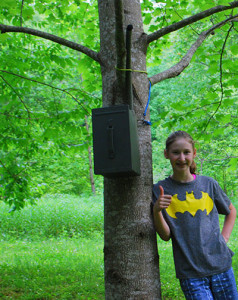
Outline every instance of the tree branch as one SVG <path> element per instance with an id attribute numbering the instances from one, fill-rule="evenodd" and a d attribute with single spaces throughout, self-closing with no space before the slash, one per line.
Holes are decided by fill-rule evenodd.
<path id="1" fill-rule="evenodd" d="M 10 172 L 12 171 L 9 171 L 9 170 L 0 158 L 0 162 L 2 166 L 11 177 L 15 179 L 15 175 Z"/>
<path id="2" fill-rule="evenodd" d="M 2 79 L 13 91 L 17 96 L 22 104 L 24 106 L 28 116 L 28 121 L 30 121 L 31 117 L 30 111 L 25 103 L 14 87 L 1 75 L 0 74 L 0 78 L 2 78 Z"/>
<path id="3" fill-rule="evenodd" d="M 0 70 L 0 72 L 6 73 L 23 79 L 26 80 L 40 84 L 51 88 L 62 92 L 65 93 L 74 99 L 75 102 L 84 109 L 87 114 L 89 114 L 88 110 L 79 102 L 80 101 L 69 92 L 65 89 L 62 89 L 51 85 L 46 83 L 42 82 L 20 75 L 4 70 Z M 0 77 L 4 78 L 0 75 Z M 22 102 L 24 103 L 23 100 Z"/>
<path id="4" fill-rule="evenodd" d="M 214 30 L 219 28 L 226 24 L 227 22 L 233 20 L 231 19 L 237 18 L 238 14 L 234 16 L 230 17 L 223 21 L 217 24 L 216 24 L 209 29 L 201 33 L 196 41 L 191 47 L 182 59 L 177 64 L 166 70 L 151 77 L 150 80 L 152 85 L 162 81 L 166 79 L 175 77 L 179 75 L 189 64 L 193 56 L 196 51 L 201 45 L 203 42 Z"/>
<path id="5" fill-rule="evenodd" d="M 29 34 L 31 35 L 40 37 L 54 42 L 72 49 L 85 54 L 97 62 L 101 63 L 99 56 L 99 53 L 92 50 L 82 45 L 51 34 L 45 32 L 30 28 L 24 27 L 12 26 L 8 25 L 0 24 L 0 30 L 3 35 L 3 33 L 12 32 Z"/>
<path id="6" fill-rule="evenodd" d="M 205 132 L 210 122 L 218 111 L 222 104 L 224 96 L 223 78 L 223 66 L 222 68 L 223 62 L 223 56 L 226 44 L 231 31 L 234 25 L 232 24 L 229 29 L 225 38 L 225 41 L 224 41 L 220 57 L 220 79 L 221 95 L 219 103 L 216 109 L 210 117 L 203 131 L 204 134 Z"/>
<path id="7" fill-rule="evenodd" d="M 219 12 L 231 9 L 238 7 L 238 1 L 232 1 L 229 6 L 224 6 L 220 5 L 204 11 L 173 24 L 172 24 L 157 31 L 147 36 L 147 42 L 148 44 L 154 41 L 167 34 L 178 30 L 189 25 L 205 18 Z"/>

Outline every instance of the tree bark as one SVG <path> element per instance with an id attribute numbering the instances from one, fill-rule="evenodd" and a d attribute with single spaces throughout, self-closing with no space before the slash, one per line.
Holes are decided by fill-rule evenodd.
<path id="1" fill-rule="evenodd" d="M 96 192 L 95 187 L 94 177 L 93 173 L 93 169 L 92 152 L 90 144 L 88 147 L 88 152 L 89 168 L 90 182 L 92 194 L 93 192 L 94 196 Z M 86 114 L 85 119 L 86 128 L 88 135 L 89 137 L 90 135 L 90 134 L 88 122 L 88 117 Z"/>
<path id="2" fill-rule="evenodd" d="M 137 118 L 141 164 L 141 176 L 120 178 L 104 178 L 104 218 L 105 240 L 104 254 L 105 266 L 105 287 L 106 299 L 134 299 L 148 300 L 161 299 L 159 272 L 159 263 L 155 231 L 153 225 L 150 206 L 152 191 L 152 156 L 150 127 L 142 123 L 143 113 L 147 101 L 149 83 L 145 73 L 133 73 L 133 86 L 137 95 L 134 99 L 134 108 Z M 101 46 L 100 59 L 102 63 L 101 69 L 103 86 L 103 106 L 125 103 L 122 92 L 117 84 L 117 72 L 115 68 L 117 64 L 117 54 L 115 38 L 116 34 L 115 13 L 114 2 L 110 0 L 98 0 L 101 38 Z M 128 24 L 133 24 L 132 39 L 132 69 L 146 71 L 146 51 L 147 43 L 146 36 L 143 31 L 140 2 L 139 0 L 123 0 L 123 22 L 124 36 Z"/>

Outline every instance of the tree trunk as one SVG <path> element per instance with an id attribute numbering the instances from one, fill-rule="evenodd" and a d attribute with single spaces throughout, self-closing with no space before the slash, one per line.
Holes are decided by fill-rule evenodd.
<path id="1" fill-rule="evenodd" d="M 142 122 L 144 109 L 147 103 L 149 82 L 145 73 L 133 72 L 134 100 L 134 109 L 137 117 L 141 163 L 141 176 L 121 178 L 104 178 L 104 213 L 105 245 L 104 249 L 105 271 L 105 285 L 106 299 L 113 300 L 137 299 L 146 300 L 161 299 L 159 273 L 159 263 L 155 231 L 153 225 L 150 206 L 152 193 L 152 155 L 150 127 Z M 114 0 L 98 0 L 100 24 L 101 44 L 100 58 L 102 62 L 103 106 L 125 103 L 122 90 L 118 89 L 116 65 L 115 20 Z M 128 24 L 133 24 L 132 39 L 132 69 L 146 71 L 146 36 L 143 31 L 140 2 L 139 0 L 123 0 L 123 21 L 124 35 Z"/>
<path id="2" fill-rule="evenodd" d="M 91 190 L 94 195 L 95 195 L 96 191 L 95 190 L 95 185 L 93 172 L 93 168 L 92 155 L 91 147 L 89 144 L 88 148 L 88 152 L 89 166 L 89 170 L 90 180 Z M 85 116 L 85 120 L 86 128 L 88 135 L 89 136 L 90 135 L 88 122 L 88 116 Z"/>

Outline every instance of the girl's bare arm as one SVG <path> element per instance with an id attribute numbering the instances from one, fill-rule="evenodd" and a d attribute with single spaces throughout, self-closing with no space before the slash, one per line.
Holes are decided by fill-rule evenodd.
<path id="1" fill-rule="evenodd" d="M 236 209 L 233 204 L 230 204 L 229 208 L 230 210 L 230 214 L 225 217 L 224 223 L 222 231 L 222 235 L 227 243 L 229 239 L 235 223 L 236 217 Z"/>

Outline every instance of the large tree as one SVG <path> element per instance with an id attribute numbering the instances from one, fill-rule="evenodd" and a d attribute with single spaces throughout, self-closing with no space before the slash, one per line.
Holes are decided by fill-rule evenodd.
<path id="1" fill-rule="evenodd" d="M 235 12 L 238 2 L 220 1 L 195 1 L 171 1 L 109 0 L 87 1 L 36 1 L 21 1 L 7 0 L 2 4 L 4 24 L 0 25 L 1 34 L 11 33 L 8 37 L 8 42 L 14 46 L 16 33 L 24 34 L 25 40 L 21 47 L 26 47 L 28 35 L 43 38 L 47 46 L 51 47 L 49 41 L 73 49 L 69 54 L 73 56 L 76 51 L 83 54 L 93 62 L 100 66 L 102 79 L 102 99 L 104 107 L 121 104 L 128 104 L 124 92 L 126 71 L 126 60 L 125 37 L 126 29 L 129 24 L 133 25 L 132 36 L 132 62 L 133 108 L 136 114 L 139 139 L 139 146 L 141 162 L 141 176 L 132 177 L 104 178 L 105 244 L 104 250 L 106 299 L 161 299 L 159 272 L 159 261 L 150 207 L 153 181 L 152 175 L 151 140 L 150 126 L 145 122 L 143 114 L 147 103 L 149 88 L 149 82 L 154 85 L 166 79 L 178 76 L 190 63 L 197 50 L 204 42 L 208 36 L 213 35 L 218 29 L 223 28 L 223 33 L 220 38 L 225 41 L 228 37 L 228 33 L 236 31 L 235 22 L 238 16 Z M 163 45 L 166 49 L 167 35 L 188 28 L 192 28 L 188 36 L 190 45 L 180 60 L 167 69 L 149 77 L 146 72 L 147 60 L 153 56 L 157 56 Z M 86 5 L 98 5 L 100 36 L 100 49 L 89 47 L 93 34 L 82 44 L 69 40 L 71 27 L 73 17 L 87 18 Z M 25 140 L 30 133 L 32 118 L 30 109 L 15 87 L 16 82 L 11 83 L 10 78 L 5 76 L 16 75 L 20 78 L 30 78 L 34 84 L 34 73 L 31 69 L 27 77 L 27 68 L 23 74 L 18 74 L 14 71 L 17 67 L 12 60 L 1 72 L 1 78 L 4 83 L 16 96 L 24 109 L 25 117 L 28 121 L 24 125 L 29 128 L 25 135 Z M 24 190 L 25 182 L 14 169 L 9 169 L 7 163 L 1 159 L 1 165 L 7 175 L 5 180 L 11 180 L 11 187 L 17 185 L 21 187 L 20 192 Z M 4 112 L 5 122 L 11 118 L 11 107 L 6 100 L 8 107 Z M 90 28 L 91 32 L 98 29 L 91 26 L 98 22 L 90 15 L 91 19 Z M 3 194 L 3 198 L 6 202 L 12 200 L 13 194 Z M 54 27 L 57 32 L 62 31 L 65 37 L 54 35 Z M 84 58 L 81 54 L 78 64 L 84 64 Z M 37 39 L 29 42 L 38 45 L 42 43 Z M 85 73 L 89 70 L 94 74 L 96 67 L 93 63 L 94 68 L 83 71 Z M 78 19 L 74 21 L 78 26 L 84 19 Z M 19 138 L 15 144 L 20 148 Z M 31 153 L 29 148 L 25 160 Z M 92 82 L 88 82 L 88 88 L 92 86 Z M 80 77 L 81 71 L 74 75 Z M 12 142 L 10 134 L 7 139 Z M 144 29 L 143 20 L 147 24 Z M 23 26 L 25 22 L 31 26 Z M 40 54 L 48 56 L 48 52 Z M 33 141 L 30 149 L 34 149 Z M 33 50 L 29 55 L 35 55 Z M 64 21 L 60 22 L 59 15 Z M 41 29 L 46 28 L 50 33 Z M 9 10 L 12 17 L 8 17 Z M 65 56 L 64 63 L 68 61 Z M 77 37 L 77 32 L 72 36 Z M 81 7 L 83 12 L 79 14 Z M 56 59 L 52 54 L 52 60 Z M 44 72 L 40 75 L 44 78 Z M 6 93 L 2 99 L 7 97 Z"/>

